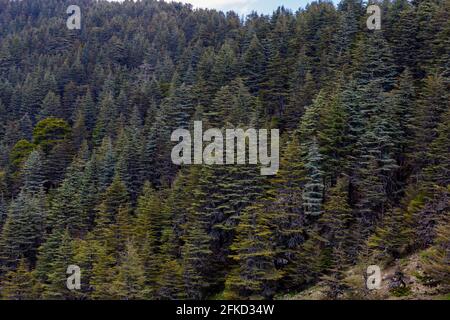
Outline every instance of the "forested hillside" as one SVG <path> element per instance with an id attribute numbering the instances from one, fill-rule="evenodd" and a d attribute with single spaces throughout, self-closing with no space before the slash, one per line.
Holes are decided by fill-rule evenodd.
<path id="1" fill-rule="evenodd" d="M 0 0 L 0 297 L 4 299 L 264 299 L 305 290 L 321 281 L 327 284 L 327 298 L 340 299 L 346 287 L 345 271 L 355 266 L 383 265 L 419 251 L 426 283 L 447 294 L 450 290 L 450 0 L 381 1 L 382 30 L 367 30 L 367 4 L 357 0 L 344 0 L 338 5 L 325 1 L 314 2 L 295 13 L 281 8 L 268 17 L 254 13 L 243 19 L 234 13 L 194 9 L 188 5 L 147 0 L 121 3 L 89 0 Z M 191 128 L 194 120 L 202 120 L 206 128 L 277 128 L 282 136 L 280 170 L 276 176 L 261 176 L 258 165 L 176 166 L 171 162 L 171 133 L 178 128 Z M 81 30 L 68 30 L 66 8 L 72 4 L 80 5 L 82 16 Z M 67 266 L 81 267 L 81 290 L 66 289 Z"/>

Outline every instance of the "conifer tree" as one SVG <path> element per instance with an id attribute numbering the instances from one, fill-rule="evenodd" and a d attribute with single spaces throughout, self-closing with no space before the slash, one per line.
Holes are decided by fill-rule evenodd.
<path id="1" fill-rule="evenodd" d="M 21 259 L 18 265 L 16 270 L 10 271 L 3 276 L 2 283 L 0 287 L 0 297 L 6 300 L 31 300 L 36 298 L 34 291 L 33 293 L 34 282 L 33 275 L 29 270 L 26 264 L 25 259 Z"/>
<path id="2" fill-rule="evenodd" d="M 95 232 L 98 236 L 98 240 L 107 240 L 110 235 L 111 237 L 111 232 L 110 228 L 117 222 L 119 211 L 127 209 L 129 202 L 129 197 L 125 186 L 121 180 L 119 176 L 116 176 L 111 184 L 105 192 L 102 197 L 102 201 L 97 209 L 97 214 L 95 222 L 96 226 L 95 228 Z"/>
<path id="3" fill-rule="evenodd" d="M 330 101 L 321 112 L 320 127 L 318 134 L 318 139 L 320 146 L 320 150 L 323 155 L 323 169 L 326 175 L 325 182 L 328 183 L 334 184 L 341 173 L 345 172 L 348 167 L 347 156 L 349 152 L 348 147 L 349 142 L 347 138 L 348 134 L 348 121 L 349 115 L 342 101 L 340 92 L 333 94 Z"/>
<path id="4" fill-rule="evenodd" d="M 243 69 L 245 82 L 248 87 L 250 92 L 255 95 L 258 94 L 262 84 L 264 81 L 264 72 L 267 64 L 265 52 L 264 48 L 256 34 L 254 34 L 251 41 L 249 46 L 245 52 L 243 56 Z"/>
<path id="5" fill-rule="evenodd" d="M 142 170 L 141 161 L 141 138 L 139 130 L 135 127 L 130 129 L 128 133 L 124 133 L 124 144 L 121 149 L 120 154 L 118 158 L 116 170 L 120 175 L 122 180 L 125 184 L 133 202 L 135 202 L 138 194 L 142 186 L 142 178 L 141 174 Z"/>
<path id="6" fill-rule="evenodd" d="M 49 154 L 56 145 L 67 139 L 70 134 L 70 128 L 64 120 L 56 118 L 46 118 L 38 123 L 35 127 L 33 131 L 33 143 L 41 147 L 45 154 Z"/>
<path id="7" fill-rule="evenodd" d="M 116 109 L 116 104 L 113 95 L 109 92 L 104 95 L 100 103 L 99 111 L 95 127 L 93 131 L 93 141 L 96 146 L 100 145 L 105 137 L 115 137 L 115 129 L 116 129 L 114 124 L 118 117 L 118 112 Z"/>
<path id="8" fill-rule="evenodd" d="M 323 211 L 322 207 L 324 196 L 323 173 L 321 166 L 322 157 L 319 151 L 317 141 L 313 140 L 309 147 L 308 153 L 305 159 L 306 181 L 302 196 L 304 210 L 305 214 L 314 216 L 321 215 Z"/>
<path id="9" fill-rule="evenodd" d="M 192 206 L 187 208 L 186 217 L 186 221 L 183 227 L 185 230 L 185 234 L 183 238 L 184 243 L 181 252 L 184 272 L 183 274 L 185 282 L 187 297 L 193 299 L 200 299 L 205 297 L 205 290 L 210 285 L 209 276 L 211 265 L 210 261 L 213 257 L 213 253 L 211 249 L 212 245 L 212 238 L 210 234 L 212 222 L 211 212 L 206 211 L 203 206 L 204 202 L 201 196 L 203 196 L 202 190 L 194 190 L 186 190 L 187 193 L 192 193 Z M 198 185 L 198 180 L 202 170 L 193 166 L 189 173 L 188 179 L 190 187 Z"/>
<path id="10" fill-rule="evenodd" d="M 401 75 L 393 93 L 393 99 L 392 97 L 393 106 L 392 115 L 395 119 L 394 125 L 396 125 L 399 134 L 396 138 L 397 157 L 409 157 L 414 144 L 414 122 L 415 108 L 416 90 L 413 82 L 414 80 L 409 69 L 406 69 Z M 403 164 L 405 160 L 400 159 L 399 163 Z"/>
<path id="11" fill-rule="evenodd" d="M 82 201 L 80 191 L 82 187 L 82 176 L 84 167 L 84 163 L 80 159 L 76 159 L 68 169 L 66 176 L 61 185 L 57 190 L 55 195 L 51 203 L 49 217 L 49 222 L 52 228 L 56 228 L 67 229 L 71 236 L 77 237 L 86 233 L 88 225 L 88 220 L 84 213 L 81 205 Z"/>
<path id="12" fill-rule="evenodd" d="M 387 212 L 381 224 L 377 228 L 374 235 L 369 238 L 368 243 L 369 248 L 373 250 L 373 254 L 379 259 L 387 259 L 398 258 L 407 252 L 413 235 L 411 216 L 408 211 L 404 211 L 400 208 L 396 208 L 391 211 Z"/>
<path id="13" fill-rule="evenodd" d="M 422 260 L 424 264 L 424 271 L 427 277 L 431 277 L 432 281 L 440 285 L 443 292 L 447 292 L 450 286 L 450 267 L 448 263 L 450 235 L 450 228 L 449 226 L 450 220 L 448 211 L 442 215 L 437 231 L 437 235 L 435 243 L 435 246 L 428 250 L 423 257 Z"/>
<path id="14" fill-rule="evenodd" d="M 211 71 L 212 73 L 212 79 L 217 87 L 219 88 L 228 84 L 232 80 L 236 78 L 237 74 L 237 63 L 235 53 L 233 48 L 230 42 L 225 42 L 220 49 L 215 58 L 214 65 Z"/>
<path id="15" fill-rule="evenodd" d="M 349 202 L 349 196 L 348 191 L 349 183 L 348 178 L 339 178 L 336 185 L 329 192 L 329 196 L 324 205 L 324 215 L 319 220 L 319 224 L 324 227 L 321 236 L 322 238 L 326 239 L 325 245 L 334 248 L 339 248 L 343 253 L 343 257 L 348 256 L 344 261 L 338 261 L 341 263 L 347 262 L 347 265 L 350 261 L 351 255 L 355 248 L 351 248 L 353 244 L 352 226 L 355 222 Z"/>
<path id="16" fill-rule="evenodd" d="M 68 230 L 61 229 L 59 228 L 50 236 L 54 242 L 50 245 L 48 247 L 44 244 L 41 251 L 43 256 L 48 259 L 45 265 L 43 265 L 38 269 L 41 275 L 44 273 L 46 279 L 43 283 L 43 291 L 42 296 L 46 299 L 55 299 L 59 300 L 68 299 L 72 299 L 75 297 L 73 292 L 70 291 L 67 287 L 67 278 L 68 276 L 66 272 L 68 267 L 74 264 L 73 255 L 73 243 Z"/>
<path id="17" fill-rule="evenodd" d="M 415 161 L 417 169 L 423 168 L 425 159 L 427 158 L 431 142 L 437 137 L 437 127 L 441 119 L 442 114 L 446 111 L 449 104 L 449 100 L 443 78 L 438 75 L 430 75 L 424 79 L 424 85 L 418 100 L 415 118 L 415 142 L 414 147 L 416 151 L 415 154 Z"/>
<path id="18" fill-rule="evenodd" d="M 442 117 L 442 121 L 437 129 L 437 138 L 430 144 L 429 162 L 424 170 L 425 180 L 429 183 L 433 183 L 444 187 L 450 185 L 450 162 L 448 156 L 450 152 L 450 107 L 448 110 Z"/>
<path id="19" fill-rule="evenodd" d="M 128 300 L 136 300 L 144 298 L 146 289 L 145 288 L 145 276 L 144 267 L 140 257 L 136 249 L 131 242 L 128 242 L 125 249 L 121 255 L 118 267 L 117 266 L 116 274 L 111 285 L 111 293 L 115 299 Z"/>
<path id="20" fill-rule="evenodd" d="M 278 173 L 271 181 L 271 186 L 267 191 L 267 195 L 263 198 L 273 201 L 275 210 L 279 213 L 276 219 L 276 237 L 278 253 L 277 264 L 284 272 L 283 284 L 288 287 L 292 287 L 297 285 L 297 267 L 298 256 L 301 246 L 305 240 L 306 217 L 303 209 L 302 196 L 306 178 L 306 172 L 301 157 L 301 149 L 298 137 L 298 134 L 293 134 L 284 152 L 284 155 L 280 163 L 280 169 Z"/>
<path id="21" fill-rule="evenodd" d="M 98 176 L 98 189 L 100 193 L 103 193 L 110 185 L 113 181 L 114 175 L 115 173 L 116 159 L 113 148 L 111 139 L 108 137 L 103 140 L 102 144 L 98 150 L 98 153 L 93 155 L 91 161 L 95 166 L 96 172 Z"/>
<path id="22" fill-rule="evenodd" d="M 7 206 L 6 201 L 2 192 L 0 192 L 0 232 L 3 228 L 3 226 L 7 216 Z M 1 235 L 1 231 L 0 233 Z"/>
<path id="23" fill-rule="evenodd" d="M 168 219 L 161 200 L 163 193 L 157 191 L 147 182 L 144 186 L 143 190 L 138 200 L 133 239 L 138 246 L 139 254 L 143 257 L 142 261 L 146 279 L 146 286 L 148 289 L 148 297 L 153 298 L 157 297 L 157 286 L 158 278 L 162 269 L 161 267 L 163 238 L 163 232 L 168 226 Z"/>
<path id="24" fill-rule="evenodd" d="M 98 299 L 102 300 L 107 299 L 112 299 L 115 297 L 111 291 L 111 285 L 116 274 L 115 265 L 116 267 L 117 262 L 116 260 L 109 251 L 106 245 L 101 242 L 102 241 L 91 240 L 88 245 L 94 248 L 94 258 L 92 261 L 92 268 L 90 281 L 89 283 L 92 289 L 90 296 L 93 299 Z"/>
<path id="25" fill-rule="evenodd" d="M 23 189 L 31 193 L 39 193 L 43 188 L 45 181 L 45 177 L 43 171 L 44 165 L 43 161 L 44 161 L 42 153 L 38 150 L 33 150 L 30 154 L 23 166 L 22 173 Z"/>
<path id="26" fill-rule="evenodd" d="M 263 203 L 250 206 L 245 210 L 239 220 L 236 237 L 231 248 L 233 252 L 232 257 L 236 262 L 236 266 L 228 275 L 226 280 L 225 297 L 229 299 L 233 299 L 245 297 L 256 298 L 271 298 L 275 293 L 277 282 L 282 276 L 282 272 L 276 269 L 275 260 L 276 251 L 272 239 L 274 239 L 273 230 L 273 219 L 275 214 L 271 209 L 269 204 Z"/>
<path id="27" fill-rule="evenodd" d="M 10 167 L 12 178 L 19 186 L 20 183 L 20 172 L 22 169 L 25 162 L 31 153 L 34 149 L 34 145 L 26 140 L 19 140 L 14 146 L 11 150 L 9 156 L 11 164 Z"/>
<path id="28" fill-rule="evenodd" d="M 34 267 L 36 260 L 37 250 L 42 241 L 44 233 L 44 225 L 47 214 L 47 210 L 44 195 L 42 191 L 38 193 L 31 193 L 23 189 L 18 196 L 11 204 L 8 211 L 8 215 L 2 231 L 0 245 L 2 269 L 7 271 L 15 268 L 18 264 L 21 258 L 25 258 L 30 267 Z"/>
<path id="29" fill-rule="evenodd" d="M 61 102 L 59 96 L 57 95 L 53 92 L 49 92 L 45 97 L 42 103 L 41 109 L 38 116 L 38 119 L 42 120 L 49 117 L 62 118 L 64 117 L 63 111 L 61 107 Z"/>

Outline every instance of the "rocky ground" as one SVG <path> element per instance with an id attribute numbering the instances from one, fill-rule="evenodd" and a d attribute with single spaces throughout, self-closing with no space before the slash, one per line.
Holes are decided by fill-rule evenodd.
<path id="1" fill-rule="evenodd" d="M 444 291 L 438 286 L 433 285 L 428 282 L 423 272 L 420 260 L 420 254 L 415 254 L 406 258 L 397 260 L 388 266 L 381 270 L 382 274 L 381 288 L 377 290 L 367 290 L 365 285 L 364 270 L 362 267 L 356 267 L 349 270 L 344 281 L 347 287 L 337 299 L 391 300 L 450 300 L 450 293 Z M 327 300 L 327 288 L 324 283 L 320 282 L 317 285 L 299 293 L 290 295 L 286 295 L 278 298 L 288 300 Z"/>

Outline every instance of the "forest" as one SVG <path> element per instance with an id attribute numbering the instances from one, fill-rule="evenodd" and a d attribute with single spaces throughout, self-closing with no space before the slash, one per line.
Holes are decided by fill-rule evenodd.
<path id="1" fill-rule="evenodd" d="M 354 270 L 362 281 L 368 265 L 388 266 L 415 253 L 420 257 L 422 283 L 448 297 L 450 286 L 450 0 L 387 0 L 370 2 L 381 7 L 381 30 L 367 29 L 367 2 L 359 0 L 315 1 L 295 12 L 280 7 L 269 16 L 254 12 L 246 16 L 207 9 L 194 9 L 192 5 L 151 0 L 115 2 L 88 0 L 0 0 L 0 300 L 52 299 L 67 300 L 280 299 L 323 283 L 327 299 L 365 299 L 368 289 L 353 285 L 347 271 Z M 171 133 L 178 128 L 192 129 L 194 121 L 203 121 L 204 128 L 263 128 L 280 130 L 280 169 L 275 176 L 262 176 L 258 165 L 174 165 L 171 160 Z M 74 4 L 81 8 L 81 29 L 68 30 L 66 9 Z M 66 284 L 68 265 L 80 266 L 81 289 L 69 290 Z"/>

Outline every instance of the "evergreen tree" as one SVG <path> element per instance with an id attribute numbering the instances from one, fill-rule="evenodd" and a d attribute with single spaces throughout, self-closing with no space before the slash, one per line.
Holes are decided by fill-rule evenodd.
<path id="1" fill-rule="evenodd" d="M 47 214 L 44 195 L 42 192 L 36 193 L 31 193 L 23 189 L 16 199 L 12 202 L 8 211 L 8 215 L 2 231 L 0 245 L 0 254 L 3 270 L 8 271 L 13 270 L 18 264 L 21 258 L 25 258 L 28 264 L 33 268 L 36 261 L 37 250 L 42 242 L 44 231 L 44 225 Z"/>
<path id="2" fill-rule="evenodd" d="M 250 92 L 256 95 L 258 94 L 262 84 L 264 81 L 264 74 L 267 62 L 264 48 L 256 34 L 254 34 L 251 41 L 249 46 L 245 52 L 243 56 L 243 69 L 245 82 L 248 87 Z"/>
<path id="3" fill-rule="evenodd" d="M 59 96 L 58 96 L 53 92 L 49 92 L 45 97 L 42 103 L 41 109 L 39 115 L 38 114 L 38 119 L 42 120 L 49 117 L 62 118 L 64 117 L 63 111 L 61 107 L 61 102 Z"/>
<path id="4" fill-rule="evenodd" d="M 145 295 L 145 274 L 143 264 L 139 255 L 135 247 L 134 247 L 130 241 L 126 246 L 125 250 L 122 254 L 117 268 L 116 275 L 111 284 L 111 291 L 114 298 L 124 300 L 131 300 L 142 299 Z"/>
<path id="5" fill-rule="evenodd" d="M 158 278 L 162 269 L 161 267 L 163 239 L 163 232 L 168 226 L 168 219 L 164 210 L 161 198 L 163 194 L 154 190 L 148 182 L 144 186 L 142 193 L 138 200 L 133 239 L 138 245 L 139 253 L 143 258 L 143 265 L 146 281 L 146 286 L 148 289 L 148 297 L 153 298 L 157 297 L 157 288 Z"/>
<path id="6" fill-rule="evenodd" d="M 26 264 L 25 259 L 21 259 L 18 265 L 16 270 L 10 271 L 4 275 L 3 279 L 0 293 L 2 298 L 6 300 L 31 300 L 36 298 L 35 294 L 33 291 L 34 281 L 32 273 L 29 270 Z"/>
<path id="7" fill-rule="evenodd" d="M 322 157 L 319 151 L 317 141 L 313 140 L 309 147 L 308 153 L 305 159 L 306 181 L 302 196 L 304 210 L 305 214 L 314 216 L 321 215 L 323 211 L 322 207 L 324 196 L 323 173 L 321 166 Z"/>
<path id="8" fill-rule="evenodd" d="M 83 208 L 81 205 L 82 201 L 80 191 L 82 187 L 82 178 L 84 163 L 77 158 L 72 165 L 68 168 L 66 176 L 61 185 L 57 190 L 55 195 L 52 200 L 50 210 L 49 222 L 51 222 L 51 227 L 54 228 L 67 229 L 71 236 L 80 236 L 86 233 L 88 225 L 87 217 L 84 215 Z"/>
<path id="9" fill-rule="evenodd" d="M 348 169 L 347 155 L 349 154 L 348 145 L 348 121 L 349 115 L 342 101 L 340 91 L 332 96 L 330 101 L 321 112 L 320 127 L 318 134 L 318 141 L 320 145 L 320 151 L 323 155 L 323 169 L 326 175 L 326 184 L 334 184 L 340 174 Z"/>
<path id="10" fill-rule="evenodd" d="M 414 149 L 416 150 L 415 155 L 415 159 L 416 167 L 423 168 L 425 159 L 427 159 L 431 142 L 437 137 L 437 127 L 441 119 L 442 114 L 446 111 L 449 104 L 449 100 L 444 80 L 441 76 L 431 75 L 424 79 L 424 85 L 418 100 L 417 103 L 417 110 L 415 116 L 415 140 Z"/>
<path id="11" fill-rule="evenodd" d="M 22 173 L 23 189 L 31 193 L 39 193 L 42 189 L 44 185 L 45 181 L 45 177 L 43 171 L 43 158 L 42 153 L 38 150 L 33 150 L 30 154 L 23 166 Z"/>
<path id="12" fill-rule="evenodd" d="M 124 209 L 128 207 L 129 201 L 129 197 L 125 186 L 121 180 L 119 176 L 116 176 L 111 184 L 102 196 L 102 201 L 97 208 L 97 214 L 95 222 L 96 226 L 95 232 L 98 236 L 98 240 L 107 240 L 109 236 L 112 236 L 110 228 L 117 222 L 119 212 Z"/>
<path id="13" fill-rule="evenodd" d="M 193 299 L 200 299 L 205 297 L 205 291 L 211 283 L 207 280 L 210 269 L 212 256 L 212 238 L 210 234 L 212 219 L 210 212 L 204 211 L 203 203 L 203 199 L 198 197 L 204 195 L 198 190 L 186 190 L 188 193 L 192 192 L 192 206 L 187 208 L 186 221 L 183 227 L 186 230 L 183 238 L 184 242 L 181 253 L 183 263 L 184 275 L 183 273 L 186 289 L 187 297 Z M 193 166 L 189 173 L 189 186 L 194 186 L 198 184 L 199 175 L 202 172 L 197 168 Z"/>
<path id="14" fill-rule="evenodd" d="M 450 272 L 450 268 L 448 263 L 449 249 L 449 219 L 450 221 L 448 211 L 443 214 L 437 231 L 437 236 L 435 246 L 428 250 L 422 259 L 424 264 L 424 271 L 427 277 L 431 278 L 432 281 L 440 285 L 443 292 L 447 292 L 450 285 L 450 280 L 449 276 Z"/>
<path id="15" fill-rule="evenodd" d="M 278 212 L 276 219 L 276 237 L 278 251 L 277 264 L 284 272 L 283 285 L 289 287 L 294 287 L 298 285 L 297 272 L 297 268 L 298 256 L 301 246 L 305 240 L 306 217 L 303 208 L 302 195 L 306 177 L 305 169 L 301 157 L 301 149 L 297 133 L 293 134 L 291 140 L 289 141 L 280 164 L 280 170 L 277 176 L 272 179 L 272 186 L 267 191 L 265 199 L 273 201 L 274 207 Z"/>
<path id="16" fill-rule="evenodd" d="M 228 275 L 226 280 L 225 297 L 231 299 L 246 297 L 257 298 L 272 298 L 276 291 L 277 281 L 284 275 L 280 271 L 276 269 L 275 260 L 276 250 L 274 246 L 273 221 L 275 215 L 272 211 L 269 204 L 261 203 L 248 207 L 243 213 L 239 220 L 236 237 L 232 246 L 233 253 L 231 257 L 235 260 L 237 265 Z"/>
<path id="17" fill-rule="evenodd" d="M 70 299 L 74 299 L 74 293 L 69 290 L 66 283 L 68 276 L 66 272 L 68 267 L 74 264 L 73 257 L 73 248 L 72 239 L 68 231 L 69 230 L 63 231 L 63 229 L 57 229 L 50 237 L 52 239 L 48 246 L 44 244 L 41 251 L 46 265 L 43 265 L 38 268 L 40 274 L 45 274 L 45 280 L 43 283 L 43 291 L 42 296 L 46 299 L 58 299 L 56 300 Z M 40 258 L 38 262 L 42 263 Z"/>
<path id="18" fill-rule="evenodd" d="M 424 170 L 425 178 L 427 182 L 436 184 L 444 187 L 450 185 L 450 164 L 448 155 L 450 151 L 450 107 L 447 112 L 442 117 L 442 121 L 437 129 L 437 138 L 430 144 L 429 162 Z"/>

